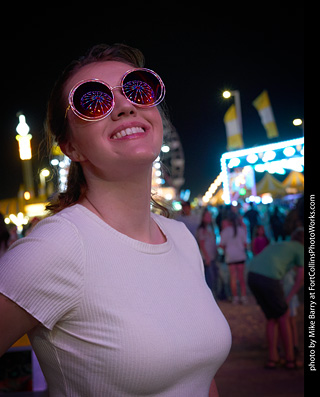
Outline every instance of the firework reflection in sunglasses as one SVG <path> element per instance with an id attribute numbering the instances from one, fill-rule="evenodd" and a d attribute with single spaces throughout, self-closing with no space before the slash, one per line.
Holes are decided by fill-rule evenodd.
<path id="1" fill-rule="evenodd" d="M 122 78 L 119 86 L 112 87 L 102 80 L 96 79 L 83 80 L 77 83 L 71 90 L 68 98 L 69 104 L 65 113 L 66 118 L 70 107 L 76 116 L 84 120 L 89 121 L 98 121 L 108 116 L 113 110 L 115 103 L 113 90 L 117 88 L 121 89 L 123 94 L 129 102 L 139 107 L 152 107 L 158 105 L 164 99 L 165 93 L 165 87 L 161 78 L 152 70 L 144 68 L 136 68 L 126 72 Z"/>

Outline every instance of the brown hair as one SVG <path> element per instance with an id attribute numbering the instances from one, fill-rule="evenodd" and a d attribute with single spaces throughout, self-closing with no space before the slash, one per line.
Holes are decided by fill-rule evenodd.
<path id="1" fill-rule="evenodd" d="M 66 117 L 65 119 L 66 104 L 64 96 L 64 88 L 67 81 L 79 70 L 84 66 L 91 63 L 109 61 L 118 61 L 126 63 L 134 67 L 144 67 L 144 57 L 141 51 L 135 48 L 122 44 L 106 45 L 108 44 L 100 44 L 91 48 L 85 56 L 71 62 L 64 70 L 56 82 L 49 98 L 45 123 L 45 128 L 47 144 L 49 151 L 56 142 L 59 145 L 68 141 L 68 127 Z M 87 184 L 80 163 L 71 161 L 69 170 L 67 187 L 65 191 L 56 195 L 46 208 L 50 213 L 54 214 L 69 206 L 76 204 L 85 194 L 87 190 Z M 151 202 L 153 206 L 161 211 L 164 216 L 169 216 L 169 211 L 151 197 Z M 158 107 L 162 118 L 166 117 L 164 107 Z"/>

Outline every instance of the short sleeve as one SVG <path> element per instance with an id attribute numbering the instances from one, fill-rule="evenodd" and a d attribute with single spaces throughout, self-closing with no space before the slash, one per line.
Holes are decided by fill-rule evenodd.
<path id="1" fill-rule="evenodd" d="M 24 309 L 39 321 L 47 328 L 52 329 L 56 322 L 68 315 L 75 309 L 81 300 L 83 285 L 84 250 L 76 228 L 72 223 L 62 217 L 55 215 L 38 223 L 30 234 L 14 243 L 7 252 L 0 260 L 0 292 Z"/>

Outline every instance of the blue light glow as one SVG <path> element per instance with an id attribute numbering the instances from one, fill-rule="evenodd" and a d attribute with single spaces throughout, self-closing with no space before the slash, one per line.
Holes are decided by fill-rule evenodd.
<path id="1" fill-rule="evenodd" d="M 223 199 L 226 205 L 231 203 L 231 194 L 229 184 L 229 177 L 227 161 L 236 158 L 242 162 L 256 165 L 254 167 L 255 171 L 262 172 L 268 171 L 284 174 L 286 169 L 302 172 L 304 168 L 304 137 L 255 147 L 223 153 L 221 157 L 221 163 L 223 191 Z M 288 158 L 283 158 L 283 156 L 289 157 L 285 153 L 292 152 L 292 148 L 295 152 Z M 297 151 L 293 148 L 300 145 L 302 149 Z M 284 151 L 284 149 L 292 147 L 289 151 Z M 260 165 L 254 163 L 260 162 Z M 265 163 L 261 163 L 262 159 Z M 280 152 L 279 149 L 283 149 Z"/>

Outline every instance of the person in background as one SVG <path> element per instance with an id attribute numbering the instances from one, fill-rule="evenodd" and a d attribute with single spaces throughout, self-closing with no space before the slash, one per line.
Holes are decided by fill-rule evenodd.
<path id="1" fill-rule="evenodd" d="M 282 236 L 282 240 L 285 240 L 284 225 L 284 219 L 285 219 L 280 210 L 278 206 L 276 206 L 273 213 L 270 217 L 270 223 L 274 238 L 274 239 L 277 242 L 280 236 L 281 238 Z"/>
<path id="2" fill-rule="evenodd" d="M 225 262 L 227 263 L 230 275 L 230 285 L 232 296 L 232 301 L 235 305 L 240 302 L 244 304 L 247 302 L 246 287 L 244 274 L 245 268 L 245 263 L 247 256 L 246 252 L 247 240 L 247 233 L 242 221 L 238 215 L 233 211 L 229 211 L 226 219 L 225 226 L 221 232 L 220 247 L 225 251 Z M 240 287 L 240 297 L 239 299 L 237 288 L 237 281 L 239 281 Z"/>
<path id="3" fill-rule="evenodd" d="M 270 242 L 265 233 L 265 230 L 263 225 L 257 225 L 255 229 L 251 246 L 252 251 L 253 255 L 256 255 L 260 253 Z"/>
<path id="4" fill-rule="evenodd" d="M 197 235 L 197 239 L 200 249 L 204 263 L 205 275 L 206 280 L 208 285 L 210 289 L 213 293 L 215 297 L 217 297 L 217 293 L 219 274 L 219 270 L 216 263 L 217 254 L 216 237 L 211 213 L 206 207 L 203 212 L 200 224 L 198 228 Z"/>
<path id="5" fill-rule="evenodd" d="M 221 230 L 229 226 L 233 226 L 233 223 L 229 220 L 233 217 L 232 213 L 236 216 L 238 224 L 244 228 L 246 231 L 247 229 L 245 222 L 244 224 L 243 218 L 240 213 L 240 206 L 237 202 L 237 205 L 226 205 L 223 211 L 221 226 Z"/>
<path id="6" fill-rule="evenodd" d="M 290 324 L 288 305 L 291 300 L 301 287 L 304 279 L 304 232 L 302 228 L 298 228 L 291 236 L 291 241 L 282 241 L 268 246 L 251 260 L 249 267 L 248 280 L 248 285 L 265 315 L 267 320 L 266 329 L 268 348 L 268 360 L 266 364 L 266 368 L 273 369 L 279 365 L 280 359 L 278 349 L 278 330 L 282 339 L 285 351 L 286 369 L 296 369 L 300 364 L 295 360 L 292 330 Z M 294 283 L 289 292 L 285 296 L 282 281 L 286 274 L 294 267 L 296 274 Z"/>
<path id="7" fill-rule="evenodd" d="M 250 202 L 250 208 L 244 215 L 244 217 L 248 220 L 249 224 L 250 232 L 250 239 L 252 242 L 253 238 L 254 230 L 256 227 L 260 222 L 260 215 L 258 211 L 254 208 L 254 206 L 253 202 Z"/>
<path id="8" fill-rule="evenodd" d="M 182 211 L 180 215 L 178 216 L 176 220 L 183 222 L 191 233 L 196 238 L 197 234 L 197 230 L 200 222 L 200 220 L 199 216 L 193 213 L 190 202 L 188 201 L 186 202 L 182 202 Z"/>
<path id="9" fill-rule="evenodd" d="M 48 104 L 46 129 L 51 138 L 71 160 L 67 189 L 55 197 L 48 207 L 52 215 L 40 221 L 27 236 L 17 241 L 0 260 L 0 354 L 4 353 L 14 342 L 27 332 L 46 379 L 51 397 L 123 396 L 203 397 L 218 396 L 213 377 L 228 355 L 231 344 L 230 328 L 205 282 L 202 258 L 196 241 L 183 223 L 165 217 L 167 211 L 160 206 L 164 216 L 150 212 L 151 192 L 153 162 L 160 153 L 163 140 L 163 110 L 159 106 L 165 94 L 164 82 L 156 73 L 144 67 L 144 58 L 141 51 L 123 44 L 107 45 L 94 46 L 84 57 L 71 63 L 56 82 Z"/>

